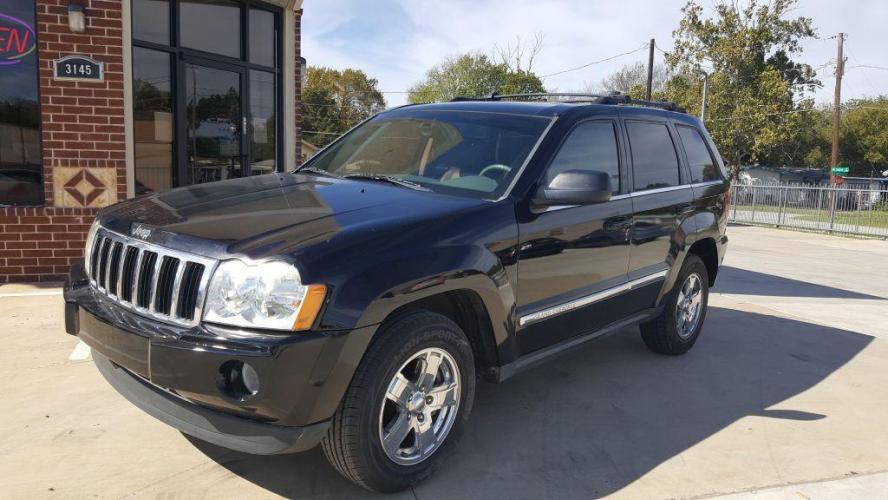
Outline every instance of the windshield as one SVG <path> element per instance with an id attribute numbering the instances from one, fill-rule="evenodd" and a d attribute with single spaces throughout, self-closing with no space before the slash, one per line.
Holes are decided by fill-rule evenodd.
<path id="1" fill-rule="evenodd" d="M 408 108 L 382 114 L 361 125 L 307 162 L 302 168 L 324 171 L 337 176 L 378 180 L 388 178 L 407 188 L 411 186 L 431 191 L 490 199 L 497 198 L 503 194 L 550 122 L 550 118 L 483 112 L 427 110 Z"/>

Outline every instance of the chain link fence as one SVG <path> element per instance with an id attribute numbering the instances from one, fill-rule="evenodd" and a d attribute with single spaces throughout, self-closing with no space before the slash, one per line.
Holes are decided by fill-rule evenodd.
<path id="1" fill-rule="evenodd" d="M 825 233 L 888 239 L 888 188 L 827 187 L 823 186 L 781 184 L 777 185 L 759 185 L 737 184 L 731 187 L 731 204 L 729 215 L 729 222 L 801 229 Z"/>

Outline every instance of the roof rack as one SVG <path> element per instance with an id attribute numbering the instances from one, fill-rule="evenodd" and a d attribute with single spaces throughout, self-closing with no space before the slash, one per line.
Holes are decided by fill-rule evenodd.
<path id="1" fill-rule="evenodd" d="M 533 101 L 547 101 L 551 98 L 570 98 L 561 102 L 567 103 L 584 103 L 618 105 L 633 105 L 657 108 L 677 112 L 686 113 L 686 111 L 673 102 L 635 99 L 619 92 L 612 92 L 608 94 L 576 93 L 535 93 L 499 94 L 495 92 L 488 96 L 475 98 L 467 97 L 455 97 L 450 102 L 471 101 L 498 101 L 506 99 L 525 99 Z"/>

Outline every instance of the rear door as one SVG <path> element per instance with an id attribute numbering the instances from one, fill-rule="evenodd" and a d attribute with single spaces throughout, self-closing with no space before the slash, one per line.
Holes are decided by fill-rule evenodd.
<path id="1" fill-rule="evenodd" d="M 550 207 L 542 213 L 526 214 L 519 219 L 518 310 L 518 341 L 521 354 L 525 354 L 602 326 L 621 316 L 628 305 L 624 298 L 608 294 L 625 286 L 629 259 L 628 233 L 632 222 L 632 208 L 618 120 L 615 115 L 582 121 L 572 128 L 548 166 L 540 182 L 546 183 L 562 171 L 581 169 L 605 171 L 611 174 L 613 193 L 611 201 L 594 205 Z"/>
<path id="2" fill-rule="evenodd" d="M 634 215 L 630 237 L 631 246 L 628 276 L 638 310 L 654 306 L 665 278 L 683 244 L 684 235 L 681 229 L 681 221 L 694 211 L 694 195 L 679 158 L 678 138 L 666 118 L 657 119 L 656 115 L 652 116 L 629 114 L 624 121 L 629 146 L 632 169 L 632 196 Z"/>

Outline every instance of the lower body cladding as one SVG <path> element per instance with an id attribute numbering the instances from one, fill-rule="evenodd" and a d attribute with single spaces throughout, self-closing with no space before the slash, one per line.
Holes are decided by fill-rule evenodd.
<path id="1" fill-rule="evenodd" d="M 277 454 L 307 450 L 318 444 L 325 433 L 375 327 L 362 328 L 337 334 L 297 333 L 290 335 L 251 335 L 197 326 L 192 328 L 177 327 L 139 316 L 115 305 L 88 286 L 76 288 L 66 285 L 66 329 L 91 347 L 96 365 L 111 385 L 129 401 L 154 417 L 193 437 L 227 448 L 253 454 Z"/>

